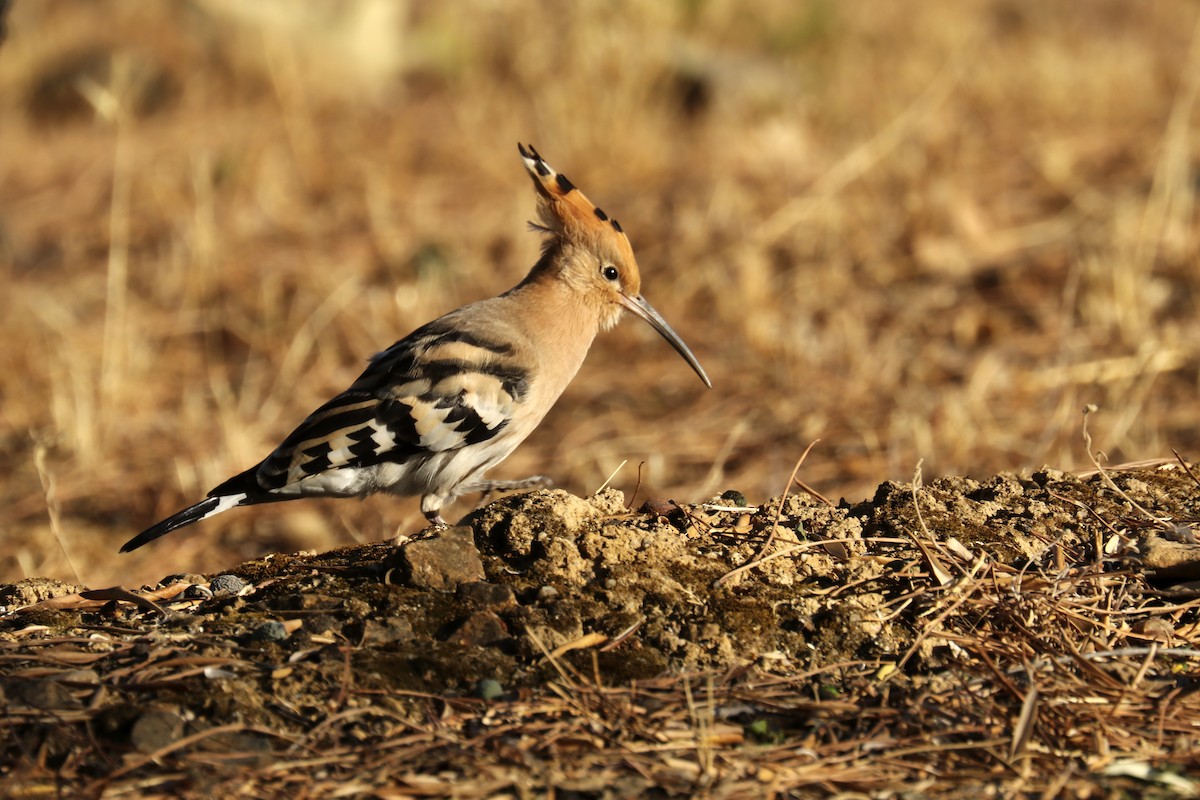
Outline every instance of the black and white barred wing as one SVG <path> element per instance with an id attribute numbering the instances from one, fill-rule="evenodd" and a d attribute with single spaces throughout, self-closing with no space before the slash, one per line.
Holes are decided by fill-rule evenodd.
<path id="1" fill-rule="evenodd" d="M 490 441 L 503 433 L 528 391 L 528 372 L 520 367 L 513 345 L 499 343 L 499 339 L 473 334 L 449 315 L 413 333 L 376 357 L 351 387 L 316 410 L 265 460 L 214 488 L 204 500 L 152 526 L 125 544 L 121 551 L 130 551 L 172 531 L 236 507 L 313 496 L 359 496 L 386 490 L 417 494 L 443 489 L 441 482 L 453 483 L 460 478 L 445 468 L 422 469 L 428 462 L 453 451 Z M 473 467 L 455 458 L 453 466 L 468 474 Z"/>
<path id="2" fill-rule="evenodd" d="M 403 476 L 405 470 L 380 470 L 379 465 L 414 466 L 436 454 L 486 442 L 502 432 L 525 394 L 527 374 L 510 360 L 512 347 L 439 325 L 420 330 L 375 357 L 369 367 L 349 389 L 311 414 L 258 468 L 254 477 L 261 490 L 283 494 L 320 494 L 353 495 L 388 489 L 392 477 Z"/>

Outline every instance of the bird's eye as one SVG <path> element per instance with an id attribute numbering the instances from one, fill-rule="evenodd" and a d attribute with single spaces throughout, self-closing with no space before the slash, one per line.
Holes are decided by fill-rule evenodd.
<path id="1" fill-rule="evenodd" d="M 619 272 L 617 268 L 611 265 L 603 266 L 601 271 L 604 278 L 610 281 L 616 281 L 619 277 Z"/>

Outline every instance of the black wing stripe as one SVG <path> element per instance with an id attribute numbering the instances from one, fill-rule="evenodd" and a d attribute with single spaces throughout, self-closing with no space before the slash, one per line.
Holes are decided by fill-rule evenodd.
<path id="1" fill-rule="evenodd" d="M 374 455 L 378 449 L 378 446 L 370 437 L 371 430 L 365 429 L 367 435 L 359 440 L 348 448 L 353 457 L 350 461 L 351 465 L 360 463 Z M 408 448 L 394 448 L 389 452 L 403 452 Z M 356 438 L 354 434 L 350 438 Z"/>
<path id="2" fill-rule="evenodd" d="M 466 432 L 465 445 L 471 445 L 478 444 L 494 437 L 502 431 L 507 425 L 507 419 L 501 422 L 493 428 L 488 428 L 481 418 L 474 410 L 463 407 L 465 411 L 463 415 L 464 423 L 459 425 L 459 430 Z"/>
<path id="3" fill-rule="evenodd" d="M 359 427 L 374 418 L 377 408 L 375 400 L 371 398 L 353 397 L 342 396 L 327 404 L 312 415 L 285 439 L 279 449 L 291 449 L 311 441 L 317 441 L 331 436 L 342 430 Z"/>
<path id="4" fill-rule="evenodd" d="M 421 366 L 423 374 L 435 385 L 447 379 L 466 373 L 475 373 L 494 378 L 500 382 L 503 389 L 517 404 L 522 401 L 528 388 L 528 376 L 526 371 L 514 365 L 500 363 L 482 364 L 473 364 L 454 359 L 428 361 Z"/>
<path id="5" fill-rule="evenodd" d="M 308 475 L 315 475 L 329 471 L 332 467 L 332 462 L 327 448 L 326 452 L 300 465 L 299 468 Z"/>
<path id="6" fill-rule="evenodd" d="M 314 413 L 285 439 L 283 443 L 259 465 L 256 477 L 259 484 L 265 489 L 278 489 L 288 483 L 290 470 L 297 450 L 310 458 L 299 468 L 308 475 L 313 475 L 332 468 L 332 463 L 329 454 L 332 450 L 328 440 L 339 434 L 348 433 L 368 424 L 375 416 L 377 405 L 373 400 L 359 407 L 353 406 L 364 403 L 363 398 L 343 395 L 331 401 Z"/>
<path id="7" fill-rule="evenodd" d="M 435 339 L 429 342 L 431 346 L 446 342 L 460 343 L 483 350 L 498 356 L 510 356 L 516 351 L 512 344 L 500 342 L 482 337 L 475 333 L 460 329 L 458 330 L 448 330 L 437 335 Z"/>

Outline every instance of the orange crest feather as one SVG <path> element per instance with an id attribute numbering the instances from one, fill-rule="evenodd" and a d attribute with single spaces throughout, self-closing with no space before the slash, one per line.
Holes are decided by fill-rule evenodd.
<path id="1" fill-rule="evenodd" d="M 518 148 L 537 191 L 539 222 L 534 227 L 549 233 L 579 242 L 594 242 L 605 239 L 616 248 L 622 259 L 632 264 L 636 263 L 630 243 L 620 224 L 596 206 L 564 175 L 556 171 L 544 160 L 533 146 L 519 144 Z"/>

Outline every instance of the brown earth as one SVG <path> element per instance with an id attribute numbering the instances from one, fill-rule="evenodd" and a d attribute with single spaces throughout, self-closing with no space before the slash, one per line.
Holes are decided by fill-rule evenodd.
<path id="1" fill-rule="evenodd" d="M 616 3 L 141 0 L 16 0 L 0 43 L 0 531 L 1 796 L 669 796 L 1187 795 L 1197 788 L 1196 484 L 1170 456 L 1200 451 L 1196 396 L 1200 380 L 1200 10 L 1191 0 L 905 0 L 889 3 L 776 0 L 622 0 Z M 438 536 L 370 545 L 424 525 L 416 500 L 310 501 L 238 510 L 124 556 L 119 544 L 265 455 L 304 415 L 354 380 L 365 358 L 442 312 L 508 289 L 536 259 L 531 192 L 514 149 L 531 141 L 630 232 L 648 296 L 697 354 L 715 383 L 709 392 L 647 327 L 628 321 L 598 340 L 577 380 L 495 478 L 548 474 L 568 492 L 502 499 Z M 1086 475 L 1095 449 L 1080 439 L 1079 408 L 1098 405 L 1091 432 L 1114 464 L 1148 459 L 1140 470 Z M 818 437 L 799 477 L 837 507 L 791 485 L 787 470 Z"/>
<path id="2" fill-rule="evenodd" d="M 1051 471 L 979 481 L 940 478 L 927 487 L 884 483 L 870 500 L 833 506 L 800 492 L 750 508 L 736 491 L 689 507 L 658 499 L 631 513 L 615 489 L 584 499 L 556 490 L 506 497 L 471 514 L 460 527 L 427 531 L 417 539 L 310 554 L 271 554 L 214 577 L 174 576 L 136 595 L 29 580 L 0 589 L 8 609 L 0 624 L 5 716 L 0 787 L 6 796 L 297 796 L 677 796 L 750 797 L 853 792 L 956 796 L 970 790 L 1009 796 L 1052 788 L 1075 796 L 1195 791 L 1200 761 L 1200 699 L 1194 666 L 1200 654 L 1200 551 L 1187 525 L 1200 502 L 1200 485 L 1178 463 L 1081 479 Z"/>

